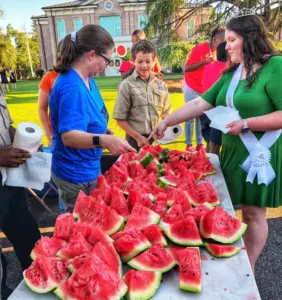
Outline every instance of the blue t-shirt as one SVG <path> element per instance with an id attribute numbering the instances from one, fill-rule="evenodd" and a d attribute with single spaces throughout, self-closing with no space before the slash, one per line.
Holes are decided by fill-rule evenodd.
<path id="1" fill-rule="evenodd" d="M 102 153 L 102 148 L 88 149 L 81 150 L 68 147 L 65 147 L 62 141 L 61 134 L 72 130 L 76 130 L 90 133 L 105 134 L 107 128 L 108 118 L 108 113 L 100 93 L 93 79 L 89 78 L 90 89 L 88 89 L 83 80 L 73 68 L 68 73 L 63 75 L 59 75 L 55 82 L 49 99 L 49 103 L 53 134 L 52 150 L 53 154 L 52 163 L 52 172 L 61 179 L 75 183 L 86 183 L 96 179 L 100 173 L 100 160 Z"/>

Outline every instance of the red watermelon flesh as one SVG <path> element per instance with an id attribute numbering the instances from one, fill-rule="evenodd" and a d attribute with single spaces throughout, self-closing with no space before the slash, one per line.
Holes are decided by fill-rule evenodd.
<path id="1" fill-rule="evenodd" d="M 133 160 L 134 156 L 135 156 L 135 152 L 128 152 L 121 155 L 121 162 L 126 163 L 124 164 L 128 163 Z"/>
<path id="2" fill-rule="evenodd" d="M 129 211 L 126 200 L 124 196 L 123 191 L 117 188 L 113 188 L 112 191 L 112 197 L 110 207 L 114 210 L 115 210 L 118 215 L 122 216 L 125 220 L 127 219 L 129 215 Z"/>
<path id="3" fill-rule="evenodd" d="M 189 246 L 200 246 L 202 245 L 202 241 L 196 222 L 193 217 L 188 216 L 188 217 L 173 224 L 162 223 L 162 228 L 168 238 L 173 242 L 180 245 Z"/>
<path id="4" fill-rule="evenodd" d="M 94 201 L 92 198 L 93 197 L 88 196 L 81 190 L 78 195 L 73 212 L 73 214 L 74 218 L 83 220 L 89 212 L 90 208 Z"/>
<path id="5" fill-rule="evenodd" d="M 103 199 L 105 203 L 109 205 L 111 201 L 111 189 L 107 182 L 105 177 L 103 175 L 99 175 L 97 179 L 97 188 L 100 192 L 100 195 L 102 199 Z M 92 193 L 91 194 L 92 196 Z"/>
<path id="6" fill-rule="evenodd" d="M 173 257 L 177 264 L 179 264 L 178 251 L 186 248 L 176 245 L 172 245 L 174 246 L 169 246 L 167 249 L 171 256 Z"/>
<path id="7" fill-rule="evenodd" d="M 148 208 L 141 205 L 135 205 L 130 216 L 129 217 L 127 223 L 125 227 L 126 230 L 133 228 L 138 229 L 142 229 L 152 224 L 158 224 L 160 220 L 160 216 Z"/>
<path id="8" fill-rule="evenodd" d="M 160 285 L 162 276 L 161 272 L 144 271 L 134 270 L 129 270 L 123 278 L 125 283 L 128 287 L 128 291 L 126 297 L 129 299 L 151 299 L 154 295 Z"/>
<path id="9" fill-rule="evenodd" d="M 204 203 L 199 205 L 200 206 L 195 207 L 190 210 L 186 211 L 184 215 L 186 216 L 184 217 L 191 216 L 195 219 L 195 220 L 198 225 L 200 222 L 201 217 L 203 216 L 209 211 L 213 209 L 213 206 L 207 202 Z"/>
<path id="10" fill-rule="evenodd" d="M 74 219 L 73 215 L 69 213 L 65 213 L 57 217 L 54 230 L 54 238 L 57 238 L 62 239 L 68 241 L 70 237 L 72 234 L 74 226 Z"/>
<path id="11" fill-rule="evenodd" d="M 68 244 L 60 250 L 57 254 L 58 257 L 65 259 L 70 259 L 85 253 L 89 253 L 92 252 L 93 248 L 85 239 L 81 233 L 78 233 L 78 234 L 70 239 Z"/>
<path id="12" fill-rule="evenodd" d="M 105 233 L 103 231 L 101 228 L 93 227 L 95 228 L 91 228 L 90 233 L 86 239 L 92 246 L 96 246 L 94 245 L 100 242 L 103 243 L 111 243 L 113 242 L 111 238 Z"/>
<path id="13" fill-rule="evenodd" d="M 118 164 L 118 162 L 112 165 L 112 166 L 109 170 L 106 176 L 106 179 L 109 185 L 116 182 L 124 184 L 131 180 L 128 175 L 127 167 L 123 167 L 125 166 L 122 164 Z"/>
<path id="14" fill-rule="evenodd" d="M 74 257 L 74 258 L 69 260 L 70 263 L 68 267 L 69 271 L 72 273 L 76 272 L 83 264 L 91 262 L 90 261 L 91 254 L 90 253 L 86 253 L 79 256 Z"/>
<path id="15" fill-rule="evenodd" d="M 213 209 L 207 213 L 201 218 L 200 223 L 200 232 L 203 237 L 212 239 L 219 242 L 226 244 L 230 244 L 236 241 L 243 235 L 247 228 L 247 225 L 236 218 L 232 216 L 222 208 L 218 206 Z"/>
<path id="16" fill-rule="evenodd" d="M 216 173 L 216 169 L 215 169 L 210 161 L 205 157 L 206 158 L 202 157 L 204 158 L 197 158 L 194 163 L 191 167 L 192 170 L 197 172 L 202 173 L 203 176 L 206 176 L 211 175 Z"/>
<path id="17" fill-rule="evenodd" d="M 239 247 L 234 246 L 230 245 L 223 245 L 219 244 L 205 243 L 205 246 L 209 253 L 215 257 L 230 257 L 235 255 L 239 252 L 241 248 Z"/>
<path id="18" fill-rule="evenodd" d="M 134 179 L 139 178 L 143 179 L 144 178 L 148 175 L 147 170 L 142 166 L 138 160 L 134 160 L 130 162 L 129 161 L 128 166 L 129 174 L 130 178 Z"/>
<path id="19" fill-rule="evenodd" d="M 152 210 L 153 211 L 159 215 L 162 219 L 164 217 L 166 213 L 167 203 L 167 195 L 164 193 L 158 193 L 157 197 L 156 198 L 155 204 L 153 205 Z"/>
<path id="20" fill-rule="evenodd" d="M 23 272 L 23 275 L 26 283 L 30 289 L 37 293 L 46 293 L 52 290 L 60 285 L 67 277 L 69 273 L 67 267 L 68 263 L 66 261 L 55 258 L 46 257 L 40 256 L 32 263 L 30 267 Z"/>
<path id="21" fill-rule="evenodd" d="M 47 236 L 42 236 L 40 240 L 36 243 L 32 251 L 30 257 L 34 260 L 40 255 L 48 257 L 55 257 L 57 253 L 61 248 L 65 246 L 67 242 L 63 240 L 52 237 L 51 238 Z"/>
<path id="22" fill-rule="evenodd" d="M 84 224 L 80 222 L 78 222 L 74 224 L 74 227 L 72 236 L 74 236 L 79 233 L 81 233 L 85 239 L 87 239 L 91 232 L 91 229 L 89 225 Z"/>
<path id="23" fill-rule="evenodd" d="M 113 245 L 108 243 L 102 243 L 100 242 L 95 245 L 92 253 L 96 255 L 105 263 L 117 274 L 121 277 L 122 275 L 122 266 L 120 258 L 115 249 Z"/>
<path id="24" fill-rule="evenodd" d="M 176 196 L 176 189 L 175 187 L 167 186 L 165 190 L 167 194 L 167 205 L 170 206 L 172 205 L 175 200 Z"/>
<path id="25" fill-rule="evenodd" d="M 180 204 L 173 204 L 171 208 L 168 211 L 166 215 L 166 216 L 163 217 L 161 221 L 160 225 L 161 229 L 164 222 L 165 223 L 172 224 L 177 222 L 183 219 L 183 212 L 182 208 Z"/>
<path id="26" fill-rule="evenodd" d="M 177 252 L 179 260 L 180 270 L 180 283 L 179 287 L 184 290 L 192 292 L 201 292 L 202 280 L 201 267 L 201 263 L 200 252 L 198 247 L 189 247 L 191 248 L 186 248 Z"/>
<path id="27" fill-rule="evenodd" d="M 177 204 L 181 205 L 183 213 L 190 210 L 192 207 L 190 202 L 189 199 L 187 192 L 182 190 L 183 189 L 177 188 L 176 191 L 174 204 Z"/>
<path id="28" fill-rule="evenodd" d="M 159 226 L 155 224 L 153 224 L 143 229 L 142 231 L 144 235 L 152 245 L 159 244 L 165 247 L 167 246 L 167 242 Z"/>
<path id="29" fill-rule="evenodd" d="M 151 194 L 136 192 L 138 191 L 131 190 L 128 195 L 127 202 L 127 203 L 130 213 L 135 205 L 141 205 L 150 208 L 152 207 L 152 200 L 151 200 L 153 196 Z"/>
<path id="30" fill-rule="evenodd" d="M 143 190 L 142 185 L 138 184 L 135 179 L 134 181 L 132 181 L 128 182 L 124 190 L 125 195 L 126 194 L 130 194 L 128 193 L 133 190 L 134 191 L 143 192 Z"/>
<path id="31" fill-rule="evenodd" d="M 216 206 L 220 204 L 220 202 L 217 194 L 212 184 L 208 182 L 204 182 L 197 185 L 194 189 L 190 189 L 187 193 L 188 193 L 189 199 L 192 204 L 192 205 L 197 206 L 206 202 L 210 203 L 211 205 Z"/>
<path id="32" fill-rule="evenodd" d="M 139 270 L 150 271 L 158 271 L 163 273 L 168 271 L 172 269 L 176 264 L 175 260 L 173 258 L 169 253 L 166 248 L 162 247 L 163 246 L 156 244 L 158 245 L 154 245 L 128 262 L 128 265 L 134 268 Z"/>
<path id="33" fill-rule="evenodd" d="M 152 245 L 150 243 L 145 237 L 140 230 L 132 229 L 131 230 L 127 230 L 122 232 L 119 236 L 116 234 L 113 245 L 119 254 L 122 260 L 122 261 L 126 262 L 128 261 Z"/>

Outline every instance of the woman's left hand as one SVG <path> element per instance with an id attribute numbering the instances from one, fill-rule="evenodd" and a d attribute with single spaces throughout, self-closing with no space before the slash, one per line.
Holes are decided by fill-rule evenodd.
<path id="1" fill-rule="evenodd" d="M 231 122 L 225 126 L 227 127 L 225 128 L 230 128 L 229 132 L 228 133 L 232 135 L 238 135 L 242 133 L 243 126 L 243 122 L 242 120 L 239 120 Z"/>

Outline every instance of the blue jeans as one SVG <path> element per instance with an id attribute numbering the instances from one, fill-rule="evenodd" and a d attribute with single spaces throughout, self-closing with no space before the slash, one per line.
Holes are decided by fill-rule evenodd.
<path id="1" fill-rule="evenodd" d="M 201 125 L 200 118 L 198 118 L 185 122 L 185 128 L 186 144 L 188 145 L 192 144 L 192 140 L 194 129 L 194 122 L 196 122 L 196 139 L 197 145 L 202 144 L 202 140 Z M 186 103 L 198 97 L 199 96 L 198 93 L 193 90 L 185 83 L 183 85 L 183 94 L 184 92 L 185 103 Z"/>

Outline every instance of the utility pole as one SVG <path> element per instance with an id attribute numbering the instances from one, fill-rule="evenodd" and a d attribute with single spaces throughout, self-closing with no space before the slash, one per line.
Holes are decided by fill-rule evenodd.
<path id="1" fill-rule="evenodd" d="M 23 27 L 26 40 L 26 43 L 28 58 L 30 69 L 32 78 L 33 77 L 35 77 L 33 69 L 31 57 L 29 44 L 28 39 L 28 33 L 26 31 L 25 25 L 24 23 Z"/>

